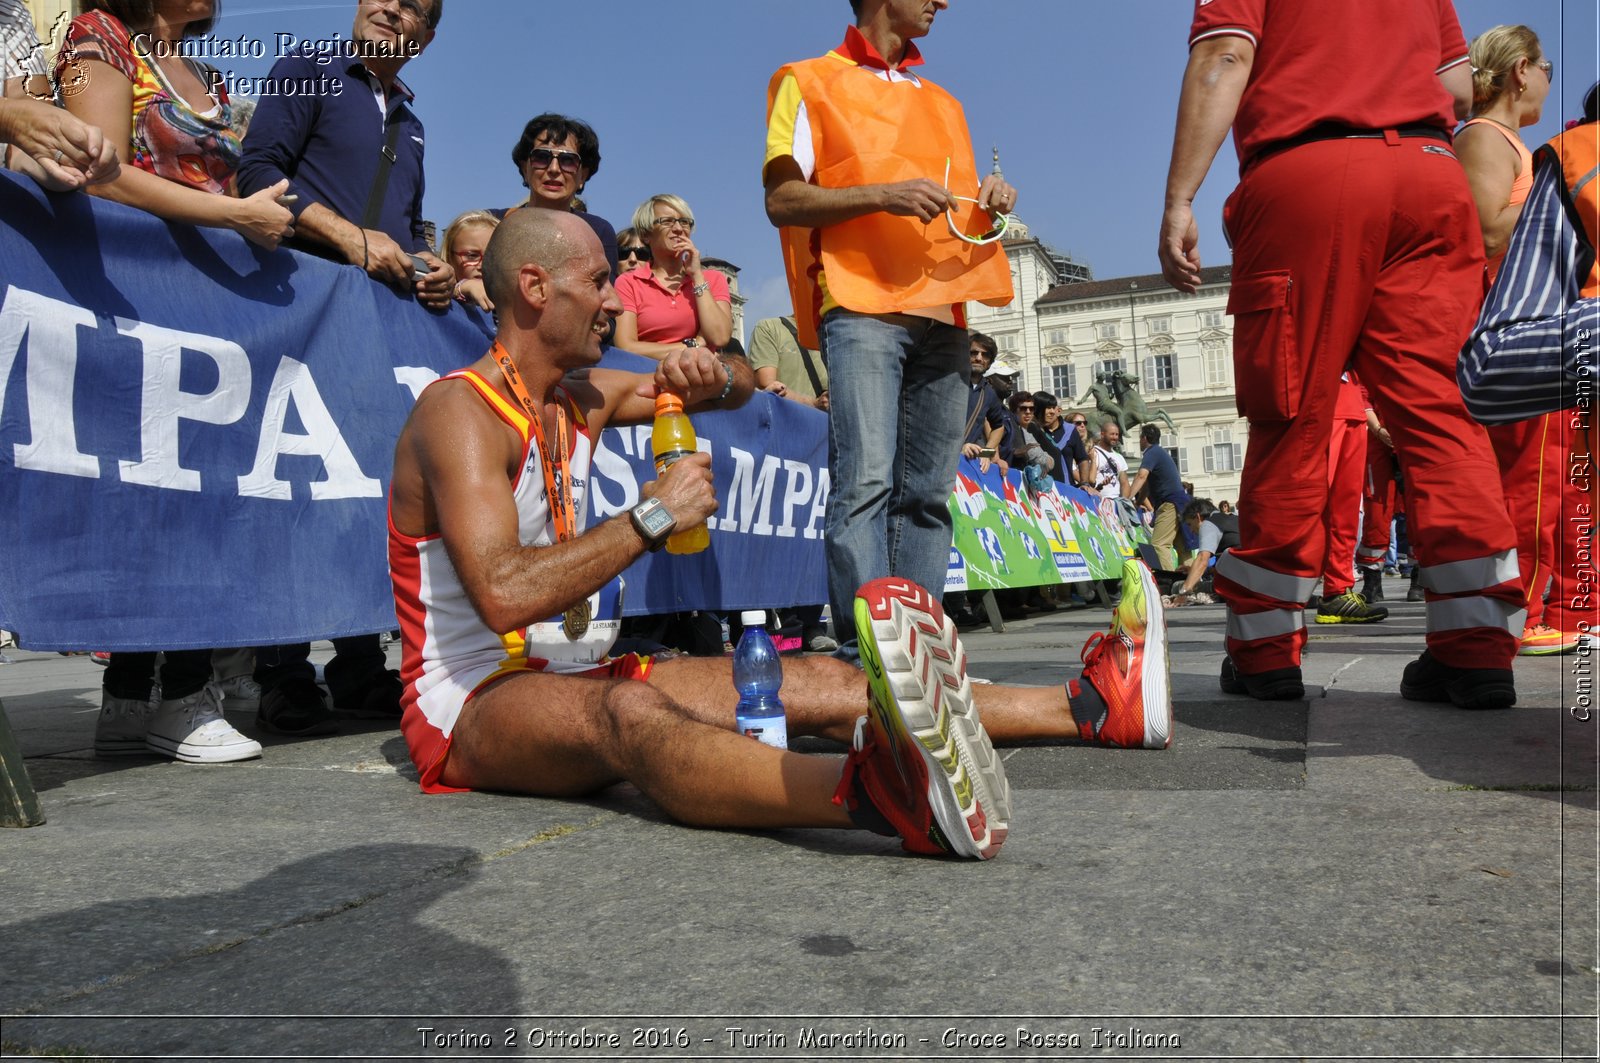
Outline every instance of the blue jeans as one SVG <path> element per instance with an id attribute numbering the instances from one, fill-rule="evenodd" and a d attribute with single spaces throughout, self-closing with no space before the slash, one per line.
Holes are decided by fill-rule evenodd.
<path id="1" fill-rule="evenodd" d="M 970 357 L 967 330 L 920 317 L 898 314 L 872 316 L 836 308 L 821 321 L 820 344 L 829 369 L 829 459 L 832 481 L 825 523 L 829 595 L 842 658 L 859 659 L 853 620 L 854 593 L 866 582 L 893 574 L 927 587 L 936 600 L 942 596 L 952 542 L 952 524 L 948 501 L 954 488 L 966 408 Z"/>

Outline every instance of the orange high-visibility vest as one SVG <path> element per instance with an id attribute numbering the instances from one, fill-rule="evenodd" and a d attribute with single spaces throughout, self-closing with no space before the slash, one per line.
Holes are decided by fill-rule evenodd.
<path id="1" fill-rule="evenodd" d="M 1590 122 L 1560 133 L 1548 143 L 1547 150 L 1553 150 L 1561 165 L 1569 200 L 1576 210 L 1578 221 L 1591 249 L 1600 248 L 1600 123 Z M 1592 266 L 1580 294 L 1585 298 L 1600 297 L 1600 258 Z"/>
<path id="2" fill-rule="evenodd" d="M 1000 307 L 1013 301 L 1009 263 L 998 244 L 974 245 L 952 235 L 943 216 L 925 224 L 916 218 L 877 212 L 818 229 L 783 227 L 779 231 L 801 344 L 815 349 L 822 296 L 816 273 L 823 270 L 829 297 L 843 308 L 866 314 L 886 314 L 974 301 Z M 963 110 L 952 96 L 927 80 L 889 82 L 841 57 L 830 55 L 779 68 L 768 86 L 768 118 L 783 79 L 794 75 L 803 98 L 816 156 L 813 180 L 820 187 L 841 188 L 925 178 L 941 182 L 949 159 L 951 191 L 975 199 L 980 187 Z M 976 207 L 964 203 L 956 216 L 970 218 Z"/>

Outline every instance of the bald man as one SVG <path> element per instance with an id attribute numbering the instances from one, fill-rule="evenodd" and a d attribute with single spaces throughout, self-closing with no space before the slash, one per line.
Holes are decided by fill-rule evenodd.
<path id="1" fill-rule="evenodd" d="M 642 488 L 639 506 L 593 527 L 583 526 L 593 440 L 606 425 L 648 422 L 659 390 L 681 394 L 691 411 L 740 406 L 754 390 L 753 372 L 742 359 L 721 359 L 702 348 L 670 353 L 650 376 L 597 368 L 607 327 L 620 310 L 601 245 L 581 219 L 559 212 L 521 211 L 503 221 L 485 252 L 484 282 L 500 313 L 497 343 L 482 359 L 425 389 L 398 441 L 390 501 L 390 559 L 404 646 L 404 735 L 428 793 L 485 788 L 560 797 L 586 795 L 626 779 L 685 824 L 732 828 L 861 827 L 900 837 L 908 851 L 986 859 L 996 854 L 1009 826 L 1009 789 L 977 709 L 957 636 L 933 599 L 914 584 L 885 580 L 863 587 L 854 610 L 868 665 L 870 715 L 862 716 L 861 672 L 837 659 L 811 656 L 787 662 L 783 694 L 791 733 L 823 736 L 852 744 L 848 758 L 800 755 L 737 734 L 730 663 L 723 659 L 609 657 L 619 611 L 618 577 L 635 559 L 674 532 L 701 526 L 718 508 L 707 454 L 682 459 Z M 1143 611 L 1121 622 L 1128 635 L 1069 687 L 1036 689 L 982 688 L 983 719 L 1012 739 L 1081 738 L 1119 745 L 1166 744 L 1171 709 L 1164 652 L 1133 624 Z"/>

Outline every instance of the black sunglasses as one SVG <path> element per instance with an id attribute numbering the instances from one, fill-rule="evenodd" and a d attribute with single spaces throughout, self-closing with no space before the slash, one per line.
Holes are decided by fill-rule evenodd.
<path id="1" fill-rule="evenodd" d="M 565 150 L 555 150 L 544 147 L 535 147 L 530 152 L 527 159 L 538 169 L 546 169 L 553 160 L 557 162 L 562 172 L 573 173 L 579 171 L 581 160 L 579 153 Z"/>
<path id="2" fill-rule="evenodd" d="M 619 260 L 634 257 L 642 261 L 647 262 L 651 261 L 651 253 L 648 247 L 640 246 L 631 246 L 619 248 Z"/>

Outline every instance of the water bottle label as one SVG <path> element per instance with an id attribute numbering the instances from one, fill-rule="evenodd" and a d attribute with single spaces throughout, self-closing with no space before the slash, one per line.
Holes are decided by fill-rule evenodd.
<path id="1" fill-rule="evenodd" d="M 655 467 L 658 478 L 669 467 L 678 461 L 695 453 L 695 451 L 679 449 L 662 453 L 655 456 Z"/>
<path id="2" fill-rule="evenodd" d="M 739 718 L 736 723 L 739 732 L 747 737 L 753 738 L 775 748 L 788 749 L 786 722 L 783 718 L 772 719 L 764 718 Z"/>

